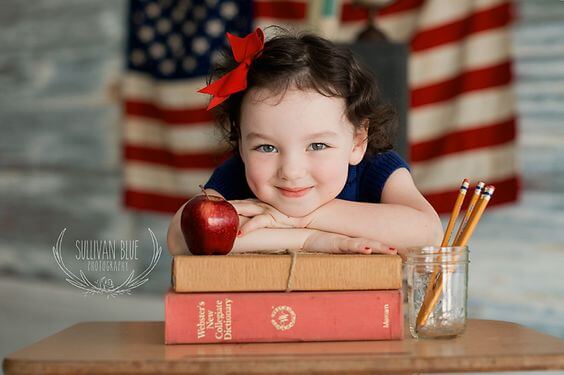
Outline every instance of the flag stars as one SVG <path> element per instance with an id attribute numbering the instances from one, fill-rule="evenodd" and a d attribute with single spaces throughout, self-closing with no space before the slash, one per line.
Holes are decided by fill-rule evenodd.
<path id="1" fill-rule="evenodd" d="M 177 34 L 173 34 L 168 37 L 167 43 L 170 49 L 175 57 L 180 57 L 184 55 L 184 47 L 182 38 Z"/>
<path id="2" fill-rule="evenodd" d="M 164 46 L 160 43 L 153 43 L 149 48 L 149 52 L 151 56 L 155 59 L 159 59 L 163 57 L 164 56 L 166 51 Z"/>
<path id="3" fill-rule="evenodd" d="M 187 12 L 191 7 L 190 3 L 186 1 L 182 1 L 172 10 L 172 14 L 175 19 L 182 17 L 182 19 L 184 19 Z"/>
<path id="4" fill-rule="evenodd" d="M 156 28 L 160 34 L 164 34 L 168 33 L 171 29 L 171 23 L 168 19 L 162 18 L 157 22 Z"/>
<path id="5" fill-rule="evenodd" d="M 134 39 L 127 56 L 131 68 L 144 70 L 156 77 L 167 78 L 177 78 L 192 77 L 197 74 L 204 74 L 208 69 L 210 64 L 216 64 L 224 58 L 229 44 L 225 34 L 228 30 L 236 34 L 240 33 L 239 29 L 245 29 L 249 26 L 239 13 L 247 9 L 234 0 L 132 0 L 140 2 L 131 12 L 130 32 Z"/>
<path id="6" fill-rule="evenodd" d="M 218 19 L 212 19 L 206 23 L 206 33 L 215 38 L 219 37 L 223 34 L 224 30 L 224 26 L 222 22 Z"/>
<path id="7" fill-rule="evenodd" d="M 163 60 L 159 65 L 159 68 L 163 75 L 168 75 L 172 74 L 176 70 L 176 66 L 174 61 L 169 59 L 165 59 L 167 60 Z"/>
<path id="8" fill-rule="evenodd" d="M 149 3 L 146 7 L 145 9 L 146 13 L 150 18 L 154 18 L 158 17 L 161 13 L 161 9 L 159 5 L 155 3 Z"/>
<path id="9" fill-rule="evenodd" d="M 220 8 L 220 13 L 223 18 L 230 20 L 234 18 L 238 11 L 236 4 L 231 1 L 230 1 L 223 3 Z"/>
<path id="10" fill-rule="evenodd" d="M 197 61 L 192 57 L 187 57 L 183 59 L 183 61 L 182 65 L 185 70 L 191 72 L 195 69 L 197 65 Z"/>
<path id="11" fill-rule="evenodd" d="M 172 53 L 175 58 L 180 58 L 184 56 L 185 54 L 185 50 L 183 45 L 180 46 L 172 49 Z"/>
<path id="12" fill-rule="evenodd" d="M 209 49 L 209 44 L 206 38 L 202 37 L 195 37 L 192 43 L 192 50 L 197 54 L 202 55 L 206 53 Z"/>
<path id="13" fill-rule="evenodd" d="M 142 26 L 139 30 L 138 35 L 139 39 L 144 42 L 147 43 L 153 40 L 154 36 L 154 31 L 151 27 L 147 26 Z"/>
<path id="14" fill-rule="evenodd" d="M 206 0 L 206 2 L 207 6 L 211 9 L 215 8 L 218 2 L 217 0 Z"/>
<path id="15" fill-rule="evenodd" d="M 133 64 L 137 66 L 141 66 L 145 64 L 146 60 L 146 56 L 144 52 L 143 51 L 139 49 L 134 49 L 136 50 L 133 50 L 130 57 Z"/>
<path id="16" fill-rule="evenodd" d="M 171 34 L 167 39 L 168 46 L 173 50 L 179 48 L 183 46 L 182 38 L 177 34 Z"/>

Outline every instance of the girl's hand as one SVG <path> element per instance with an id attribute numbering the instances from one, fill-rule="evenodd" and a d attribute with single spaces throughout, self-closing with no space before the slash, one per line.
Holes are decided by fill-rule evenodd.
<path id="1" fill-rule="evenodd" d="M 233 200 L 229 201 L 235 208 L 239 215 L 252 218 L 240 227 L 241 236 L 258 229 L 263 228 L 305 228 L 309 219 L 305 218 L 296 218 L 285 215 L 272 206 L 257 199 L 247 199 L 245 200 Z"/>
<path id="2" fill-rule="evenodd" d="M 370 254 L 374 253 L 391 254 L 397 254 L 396 250 L 384 245 L 377 241 L 364 238 L 355 238 L 335 233 L 319 231 L 315 230 L 305 241 L 303 247 L 303 251 L 334 253 L 351 253 Z"/>

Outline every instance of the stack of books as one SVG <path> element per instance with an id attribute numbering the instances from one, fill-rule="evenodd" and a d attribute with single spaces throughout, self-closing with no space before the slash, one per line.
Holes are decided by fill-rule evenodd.
<path id="1" fill-rule="evenodd" d="M 385 340 L 403 339 L 402 261 L 398 255 L 331 254 L 309 253 L 301 252 L 297 254 L 231 254 L 223 256 L 174 256 L 172 264 L 172 287 L 165 295 L 165 344 L 202 343 L 234 343 L 312 341 Z"/>

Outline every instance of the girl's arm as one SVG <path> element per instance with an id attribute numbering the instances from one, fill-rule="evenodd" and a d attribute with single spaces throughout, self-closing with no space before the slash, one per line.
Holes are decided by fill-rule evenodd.
<path id="1" fill-rule="evenodd" d="M 300 228 L 263 228 L 253 231 L 242 237 L 237 237 L 231 253 L 236 253 L 246 251 L 274 251 L 283 249 L 300 250 L 311 252 L 340 253 L 354 253 L 369 254 L 373 253 L 396 254 L 396 250 L 391 250 L 386 246 L 377 241 L 365 238 L 353 238 L 339 234 L 326 232 L 314 229 Z M 246 223 L 251 218 L 240 216 L 240 226 Z"/>
<path id="2" fill-rule="evenodd" d="M 386 182 L 382 192 L 381 203 L 373 203 L 355 202 L 335 199 L 322 206 L 312 213 L 307 228 L 315 229 L 342 234 L 352 237 L 363 237 L 373 239 L 397 248 L 403 248 L 414 246 L 440 244 L 443 234 L 442 226 L 439 217 L 433 208 L 416 188 L 408 170 L 403 167 L 393 172 Z"/>
<path id="3" fill-rule="evenodd" d="M 329 233 L 314 229 L 300 228 L 277 229 L 269 228 L 261 228 L 241 237 L 237 237 L 233 246 L 232 253 L 256 251 L 272 251 L 284 249 L 334 253 L 362 253 L 367 254 L 379 252 L 391 253 L 387 247 L 376 241 L 364 238 L 351 238 L 347 236 L 334 233 Z M 180 221 L 184 204 L 174 216 L 169 227 L 167 237 L 167 246 L 171 255 L 189 255 L 190 253 L 180 227 Z M 239 215 L 240 227 L 247 222 L 250 218 Z M 221 196 L 218 192 L 212 189 L 206 189 L 206 193 Z"/>
<path id="4" fill-rule="evenodd" d="M 302 249 L 305 241 L 310 234 L 316 230 L 310 229 L 276 229 L 264 228 L 248 234 L 247 236 L 237 237 L 234 243 L 231 253 L 238 253 L 244 251 L 273 251 L 287 248 L 294 250 Z M 180 227 L 180 220 L 184 204 L 177 212 L 170 223 L 167 236 L 167 244 L 169 252 L 172 256 L 177 255 L 191 255 Z M 239 215 L 240 226 L 250 219 Z M 211 189 L 205 189 L 208 194 L 212 193 Z"/>
<path id="5" fill-rule="evenodd" d="M 255 251 L 275 251 L 284 249 L 295 250 L 303 250 L 306 239 L 317 230 L 302 228 L 281 228 L 277 229 L 268 228 L 264 228 L 252 232 L 245 236 L 237 237 L 230 253 L 235 253 Z M 239 227 L 246 223 L 250 218 L 239 215 Z"/>

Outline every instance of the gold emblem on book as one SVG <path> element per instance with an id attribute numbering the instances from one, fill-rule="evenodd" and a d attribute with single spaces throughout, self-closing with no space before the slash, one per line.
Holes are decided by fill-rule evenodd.
<path id="1" fill-rule="evenodd" d="M 271 316 L 271 322 L 276 329 L 282 331 L 291 329 L 295 324 L 296 318 L 296 314 L 290 306 L 278 306 L 273 309 Z"/>

